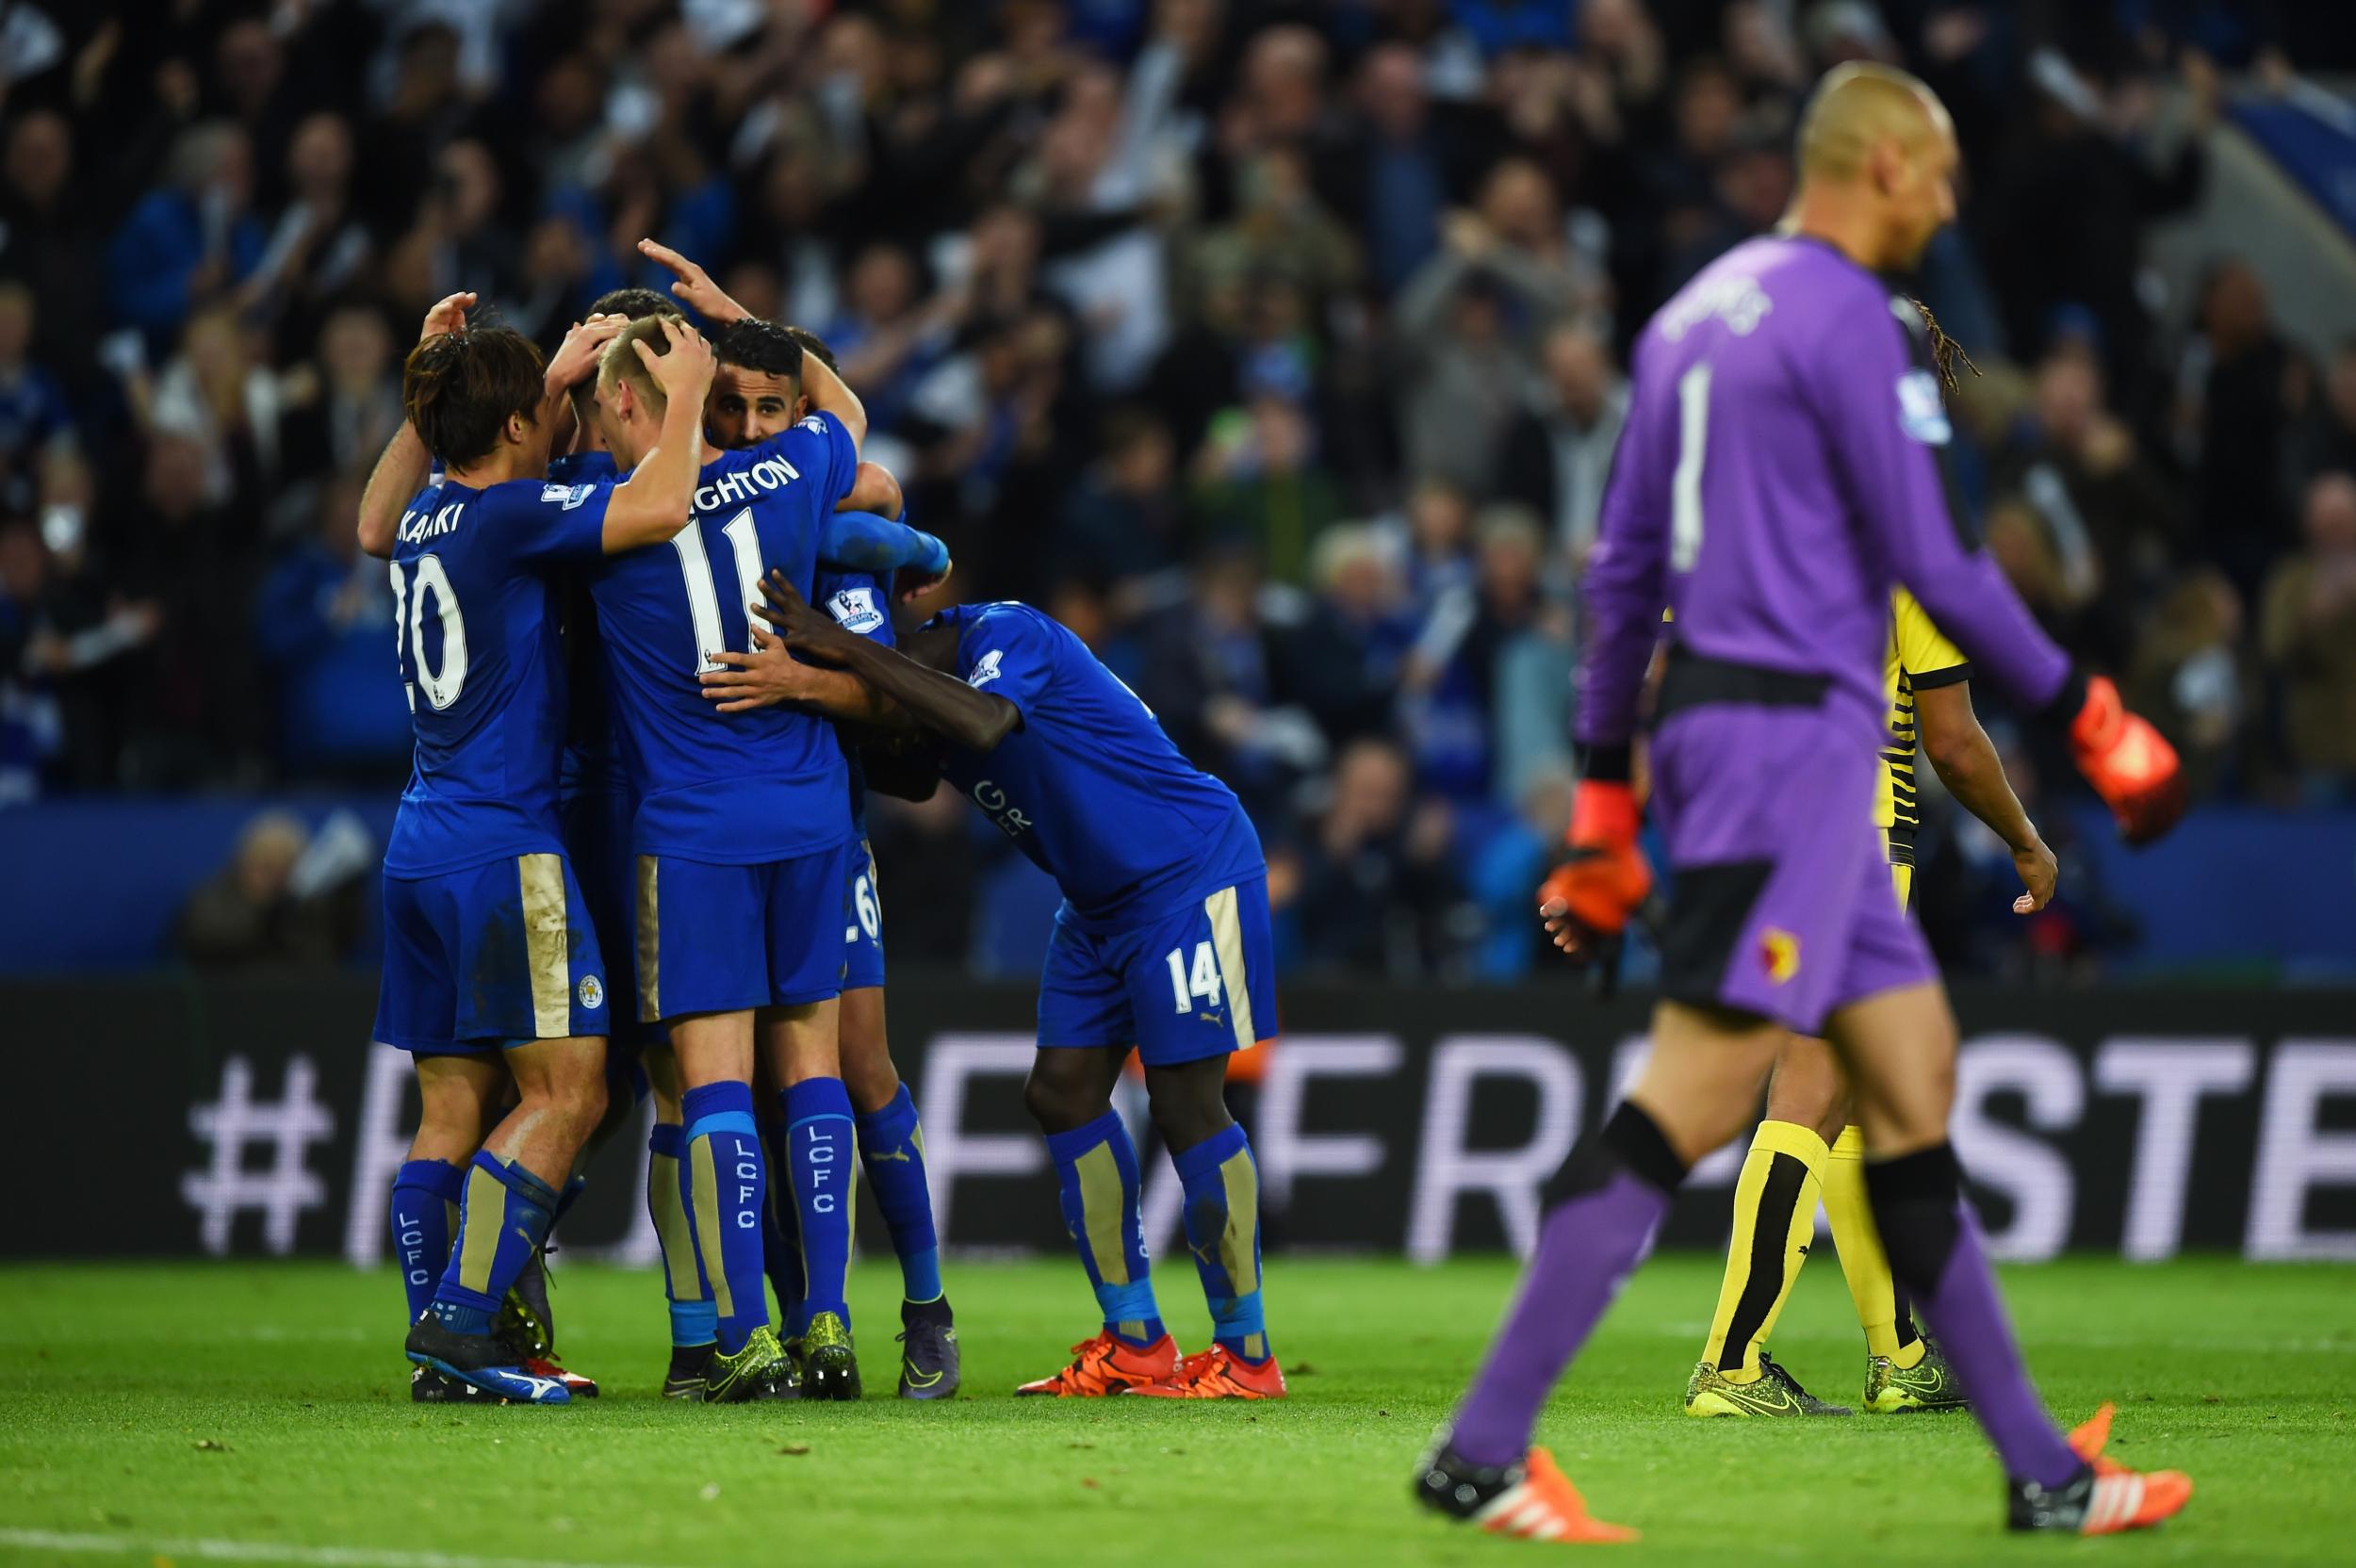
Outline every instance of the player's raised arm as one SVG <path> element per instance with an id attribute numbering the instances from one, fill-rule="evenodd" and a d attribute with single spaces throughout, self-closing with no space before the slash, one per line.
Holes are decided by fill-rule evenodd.
<path id="1" fill-rule="evenodd" d="M 669 292 L 716 325 L 750 318 L 752 314 L 712 281 L 705 269 L 676 251 L 650 238 L 642 238 L 638 247 L 641 253 L 675 273 L 676 280 Z"/>
<path id="2" fill-rule="evenodd" d="M 364 489 L 357 524 L 358 544 L 364 554 L 388 560 L 394 550 L 402 507 L 424 487 L 432 458 L 413 425 L 404 417 L 372 469 Z M 464 290 L 443 298 L 424 316 L 418 342 L 463 328 L 466 310 L 476 302 L 477 294 Z"/>
<path id="3" fill-rule="evenodd" d="M 716 366 L 708 342 L 684 321 L 651 317 L 654 326 L 642 332 L 627 332 L 609 345 L 599 369 L 601 387 L 628 379 L 620 391 L 630 396 L 643 391 L 642 374 L 664 400 L 657 445 L 640 455 L 628 479 L 614 488 L 603 517 L 603 547 L 610 554 L 667 541 L 687 524 L 701 463 L 703 406 Z M 622 353 L 631 354 L 638 376 L 619 362 Z M 655 348 L 657 332 L 663 347 Z"/>
<path id="4" fill-rule="evenodd" d="M 802 370 L 803 392 L 812 410 L 835 415 L 849 433 L 854 451 L 860 449 L 869 425 L 863 403 L 829 365 L 817 355 L 805 353 Z"/>

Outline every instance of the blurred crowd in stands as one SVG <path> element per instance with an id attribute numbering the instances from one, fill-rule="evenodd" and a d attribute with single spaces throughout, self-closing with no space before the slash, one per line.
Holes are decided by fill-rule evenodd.
<path id="1" fill-rule="evenodd" d="M 2337 7 L 2127 0 L 160 0 L 128 8 L 17 0 L 0 20 L 0 795 L 336 784 L 397 790 L 409 748 L 382 567 L 354 554 L 356 488 L 400 418 L 399 365 L 428 303 L 454 288 L 548 343 L 603 289 L 665 282 L 633 250 L 652 235 L 703 262 L 741 302 L 824 335 L 875 420 L 869 452 L 902 476 L 913 521 L 953 543 L 961 594 L 1039 602 L 1094 645 L 1261 822 L 1295 969 L 1512 977 L 1538 956 L 1528 898 L 1565 819 L 1578 584 L 1625 398 L 1625 349 L 1650 310 L 1716 253 L 1775 222 L 1792 190 L 1794 111 L 1829 63 L 1872 56 L 1919 71 L 1952 106 L 1970 169 L 1964 221 L 1934 249 L 1918 288 L 1978 367 L 1958 398 L 1971 498 L 2003 563 L 2051 629 L 2170 731 L 2210 798 L 2348 802 L 2356 771 L 2356 343 L 2318 362 L 2287 338 L 2252 268 L 2220 256 L 2193 302 L 2156 299 L 2140 266 L 2145 229 L 2200 198 L 2221 87 L 2356 62 L 2356 28 Z M 894 956 L 965 954 L 1001 846 L 948 799 L 879 821 Z M 1942 839 L 1989 921 L 1964 916 L 1940 945 L 1995 967 L 2070 963 L 2105 939 L 2099 897 L 2029 936 L 2002 925 L 2004 855 L 1955 830 Z M 2053 762 L 2015 750 L 2021 791 L 2061 843 Z M 297 853 L 277 824 L 248 847 L 272 865 Z"/>

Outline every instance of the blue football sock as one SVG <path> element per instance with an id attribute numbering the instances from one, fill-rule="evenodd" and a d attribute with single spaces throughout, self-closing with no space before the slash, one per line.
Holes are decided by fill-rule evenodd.
<path id="1" fill-rule="evenodd" d="M 716 1339 L 722 1354 L 735 1354 L 754 1331 L 768 1324 L 767 1300 L 762 1278 L 761 1216 L 766 1177 L 748 1085 L 724 1081 L 689 1090 L 683 1098 L 681 1187 L 703 1279 L 710 1289 L 716 1311 Z"/>
<path id="2" fill-rule="evenodd" d="M 930 1204 L 923 1135 L 913 1100 L 904 1083 L 892 1102 L 878 1110 L 856 1114 L 859 1148 L 869 1183 L 888 1228 L 902 1270 L 904 1297 L 909 1301 L 927 1302 L 942 1296 L 938 1242 Z"/>
<path id="3" fill-rule="evenodd" d="M 393 1252 L 406 1293 L 409 1323 L 415 1323 L 431 1304 L 437 1282 L 448 1264 L 452 1238 L 458 1229 L 461 1198 L 465 1187 L 465 1170 L 441 1160 L 411 1160 L 400 1167 L 390 1196 L 389 1223 Z"/>
<path id="4" fill-rule="evenodd" d="M 1157 1342 L 1165 1332 L 1153 1295 L 1141 1226 L 1141 1180 L 1136 1150 L 1118 1114 L 1109 1111 L 1092 1122 L 1070 1132 L 1047 1135 L 1045 1142 L 1057 1172 L 1060 1202 L 1068 1232 L 1087 1269 L 1108 1331 L 1140 1348 Z"/>
<path id="5" fill-rule="evenodd" d="M 845 1283 L 850 1250 L 856 1179 L 855 1133 L 850 1099 L 840 1077 L 818 1077 L 791 1086 L 780 1096 L 788 1126 L 787 1135 L 807 1306 L 805 1320 L 826 1311 L 840 1314 L 848 1322 Z"/>
<path id="6" fill-rule="evenodd" d="M 1214 1323 L 1213 1339 L 1234 1355 L 1256 1364 L 1268 1355 L 1260 1288 L 1260 1229 L 1256 1166 L 1243 1127 L 1234 1124 L 1172 1157 L 1183 1186 L 1185 1229 Z"/>
<path id="7" fill-rule="evenodd" d="M 763 1211 L 764 1268 L 778 1306 L 783 1335 L 794 1339 L 806 1332 L 810 1311 L 802 1256 L 797 1200 L 792 1180 L 773 1181 Z M 785 1119 L 779 1113 L 764 1119 L 763 1135 L 766 1156 L 775 1168 L 790 1171 L 790 1144 Z"/>
<path id="8" fill-rule="evenodd" d="M 674 1347 L 711 1344 L 716 1336 L 716 1308 L 700 1275 L 694 1237 L 684 1203 L 680 1174 L 684 1135 L 680 1124 L 657 1121 L 650 1132 L 647 1203 L 663 1263 L 664 1283 Z"/>
<path id="9" fill-rule="evenodd" d="M 458 1237 L 430 1308 L 444 1326 L 458 1333 L 487 1334 L 506 1294 L 532 1255 L 544 1242 L 560 1199 L 556 1188 L 518 1165 L 501 1161 L 485 1151 L 477 1152 L 466 1174 Z"/>

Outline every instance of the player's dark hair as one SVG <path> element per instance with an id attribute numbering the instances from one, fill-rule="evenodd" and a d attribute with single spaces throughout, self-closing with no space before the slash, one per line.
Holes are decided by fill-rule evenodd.
<path id="1" fill-rule="evenodd" d="M 1956 342 L 1946 335 L 1931 311 L 1922 301 L 1910 297 L 1908 301 L 1921 315 L 1925 324 L 1932 361 L 1944 390 L 1953 393 L 1958 389 L 1958 382 L 1955 368 L 1958 361 L 1976 377 L 1982 375 L 1977 367 Z"/>
<path id="2" fill-rule="evenodd" d="M 592 302 L 588 308 L 587 315 L 621 314 L 634 320 L 655 316 L 669 316 L 684 319 L 684 313 L 675 301 L 653 289 L 636 286 L 627 286 L 607 291 Z"/>
<path id="3" fill-rule="evenodd" d="M 801 375 L 804 346 L 784 325 L 758 318 L 744 318 L 723 325 L 712 339 L 718 364 L 759 373 L 798 380 Z"/>
<path id="4" fill-rule="evenodd" d="M 544 390 L 545 359 L 536 345 L 512 327 L 469 327 L 427 338 L 411 351 L 403 366 L 403 411 L 434 459 L 447 467 L 464 467 L 493 452 L 509 417 L 517 415 L 536 420 Z"/>
<path id="5" fill-rule="evenodd" d="M 840 375 L 840 367 L 834 351 L 813 332 L 801 326 L 790 325 L 786 329 L 802 347 L 807 356 L 815 358 L 828 369 Z"/>

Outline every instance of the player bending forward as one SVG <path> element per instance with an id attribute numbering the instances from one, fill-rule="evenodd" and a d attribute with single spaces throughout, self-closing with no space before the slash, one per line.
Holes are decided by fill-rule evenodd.
<path id="1" fill-rule="evenodd" d="M 1868 1350 L 1862 1408 L 1872 1413 L 1960 1409 L 1967 1397 L 1942 1353 L 1915 1331 L 1910 1300 L 1894 1281 L 1864 1190 L 1862 1133 L 1849 1116 L 1848 1094 L 1828 1043 L 1795 1035 L 1782 1048 L 1769 1080 L 1766 1110 L 1738 1178 L 1725 1278 L 1702 1358 L 1685 1390 L 1685 1410 L 1693 1416 L 1846 1415 L 1849 1411 L 1813 1397 L 1766 1352 L 1766 1341 L 1808 1254 L 1820 1192 Z M 2056 863 L 2010 788 L 1994 747 L 1974 715 L 1969 693 L 1970 664 L 1902 589 L 1893 596 L 1892 629 L 1883 678 L 1890 709 L 1874 821 L 1886 832 L 1890 871 L 1900 907 L 1909 906 L 1919 814 L 1913 776 L 1918 742 L 1952 793 L 2006 843 L 2027 890 L 2013 905 L 2024 916 L 2044 907 L 2054 889 Z"/>
<path id="2" fill-rule="evenodd" d="M 864 751 L 871 787 L 922 799 L 945 776 L 1058 883 L 1064 894 L 1045 963 L 1039 997 L 1039 1047 L 1025 1093 L 1057 1171 L 1064 1217 L 1102 1308 L 1103 1331 L 1075 1346 L 1071 1365 L 1017 1390 L 1025 1395 L 1268 1398 L 1286 1392 L 1264 1327 L 1256 1169 L 1244 1130 L 1230 1118 L 1222 1098 L 1227 1056 L 1276 1033 L 1265 862 L 1256 834 L 1232 792 L 1182 758 L 1145 706 L 1063 626 L 1019 602 L 958 607 L 938 616 L 894 650 L 845 629 L 774 579 L 764 584 L 781 641 L 706 679 L 714 697 L 803 702 L 898 737 Z M 1139 1161 L 1110 1097 L 1131 1049 L 1143 1059 L 1151 1110 L 1183 1184 L 1185 1231 L 1214 1320 L 1214 1343 L 1202 1353 L 1181 1357 L 1157 1313 L 1142 1235 Z M 794 652 L 836 669 L 797 663 Z"/>
<path id="3" fill-rule="evenodd" d="M 1745 242 L 1704 270 L 1656 315 L 1636 344 L 1632 406 L 1616 452 L 1587 593 L 1590 627 L 1577 722 L 1586 762 L 1570 828 L 1571 858 L 1541 907 L 1561 946 L 1579 955 L 1614 937 L 1649 890 L 1628 768 L 1639 689 L 1667 603 L 1675 615 L 1650 744 L 1651 797 L 1675 874 L 1648 1060 L 1628 1097 L 1556 1174 L 1522 1289 L 1463 1404 L 1414 1476 L 1420 1503 L 1497 1533 L 1546 1540 L 1621 1541 L 1633 1532 L 1597 1522 L 1530 1432 L 1547 1395 L 1651 1242 L 1692 1163 L 1739 1133 L 1787 1032 L 1825 1037 L 1841 1058 L 1870 1156 L 1865 1184 L 1892 1270 L 1939 1338 L 2004 1468 L 2012 1528 L 2096 1534 L 2155 1524 L 2183 1509 L 2192 1483 L 2176 1471 L 2143 1476 L 2102 1458 L 2105 1414 L 2067 1439 L 2048 1417 L 2021 1365 L 1947 1137 L 1955 1026 L 1922 939 L 1892 899 L 1871 814 L 1885 710 L 1880 678 L 1893 586 L 1903 583 L 1986 672 L 2067 733 L 2079 765 L 2134 838 L 2165 831 L 2183 806 L 2175 755 L 2102 680 L 2081 678 L 2035 624 L 1948 502 L 1940 463 L 1951 436 L 1925 321 L 1880 275 L 1908 268 L 1953 213 L 1956 147 L 1947 112 L 1918 80 L 1884 67 L 1850 64 L 1827 75 L 1804 116 L 1792 233 Z"/>

